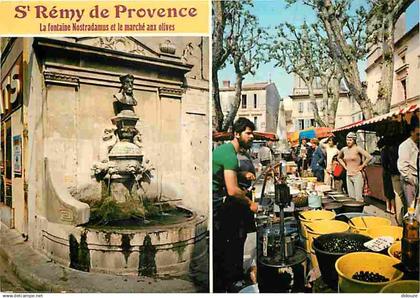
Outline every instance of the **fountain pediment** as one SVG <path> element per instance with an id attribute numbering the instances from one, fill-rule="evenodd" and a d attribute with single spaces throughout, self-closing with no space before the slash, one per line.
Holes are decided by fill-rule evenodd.
<path id="1" fill-rule="evenodd" d="M 159 53 L 155 52 L 154 50 L 132 37 L 105 37 L 97 37 L 81 38 L 77 40 L 78 43 L 115 51 L 145 56 L 152 57 L 159 57 Z"/>

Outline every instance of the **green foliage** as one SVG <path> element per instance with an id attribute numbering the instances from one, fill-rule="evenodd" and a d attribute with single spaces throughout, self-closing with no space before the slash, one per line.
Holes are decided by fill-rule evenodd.
<path id="1" fill-rule="evenodd" d="M 117 203 L 112 197 L 106 197 L 106 198 L 96 203 L 91 209 L 91 216 L 90 221 L 96 223 L 100 225 L 105 225 L 110 224 L 113 222 L 125 220 L 130 219 L 142 219 L 145 215 L 145 211 L 143 206 L 141 202 L 133 198 L 127 198 L 125 202 L 121 203 Z"/>
<path id="2" fill-rule="evenodd" d="M 146 216 L 149 217 L 153 217 L 157 216 L 160 212 L 160 208 L 153 202 L 149 200 L 145 200 L 144 203 L 144 207 Z"/>

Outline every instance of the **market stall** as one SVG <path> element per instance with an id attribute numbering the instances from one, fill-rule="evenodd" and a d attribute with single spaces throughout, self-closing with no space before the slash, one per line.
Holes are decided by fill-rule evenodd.
<path id="1" fill-rule="evenodd" d="M 393 137 L 398 144 L 409 136 L 408 127 L 412 117 L 416 114 L 419 116 L 419 105 L 411 105 L 411 106 L 366 120 L 361 120 L 345 126 L 337 128 L 332 131 L 343 144 L 345 141 L 345 137 L 348 132 L 352 131 L 364 134 L 376 134 L 377 137 Z M 370 196 L 383 201 L 387 201 L 384 191 L 384 187 L 382 177 L 383 173 L 383 169 L 381 165 L 380 160 L 376 160 L 373 164 L 368 165 L 365 169 L 365 171 L 369 188 L 369 196 Z"/>
<path id="2" fill-rule="evenodd" d="M 264 172 L 259 200 L 260 208 L 256 218 L 257 224 L 257 285 L 251 288 L 260 292 L 299 292 L 308 291 L 304 281 L 318 274 L 311 288 L 312 292 L 364 293 L 386 291 L 388 287 L 399 288 L 401 279 L 412 279 L 413 275 L 407 274 L 405 265 L 401 265 L 401 240 L 405 241 L 403 237 L 403 228 L 395 225 L 390 219 L 367 212 L 364 203 L 358 202 L 343 193 L 332 190 L 321 182 L 317 182 L 315 177 L 297 177 L 287 172 L 286 168 L 281 162 L 274 164 Z M 418 291 L 419 281 L 403 281 L 404 285 L 410 283 L 405 292 Z"/>
<path id="3" fill-rule="evenodd" d="M 279 139 L 275 133 L 253 131 L 254 136 L 254 140 L 278 141 Z M 214 131 L 212 137 L 212 138 L 214 142 L 221 141 L 225 141 L 232 140 L 233 138 L 233 133 L 231 132 L 222 132 Z"/>

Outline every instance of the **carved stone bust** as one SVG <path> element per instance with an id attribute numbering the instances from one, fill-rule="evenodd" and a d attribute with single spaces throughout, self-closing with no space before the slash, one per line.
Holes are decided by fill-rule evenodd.
<path id="1" fill-rule="evenodd" d="M 127 75 L 121 75 L 120 77 L 120 81 L 122 85 L 120 90 L 119 93 L 115 94 L 114 97 L 117 101 L 125 105 L 132 106 L 136 106 L 137 102 L 133 95 L 133 90 L 134 76 L 130 74 L 125 74 Z"/>

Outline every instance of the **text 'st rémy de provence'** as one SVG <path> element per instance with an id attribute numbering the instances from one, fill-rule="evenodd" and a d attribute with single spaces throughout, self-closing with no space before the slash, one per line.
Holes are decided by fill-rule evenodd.
<path id="1" fill-rule="evenodd" d="M 35 11 L 35 18 L 42 19 L 57 19 L 55 18 L 68 19 L 71 21 L 80 22 L 86 13 L 92 18 L 107 18 L 112 17 L 117 19 L 122 18 L 184 18 L 197 16 L 197 8 L 193 7 L 181 7 L 159 8 L 130 8 L 125 5 L 117 5 L 113 6 L 113 14 L 110 9 L 104 8 L 100 8 L 98 4 L 87 12 L 86 9 L 70 8 L 57 8 L 57 6 L 48 7 L 44 5 L 37 5 L 33 6 L 27 5 L 19 5 L 15 7 L 15 18 L 20 19 L 25 18 L 31 11 Z"/>

